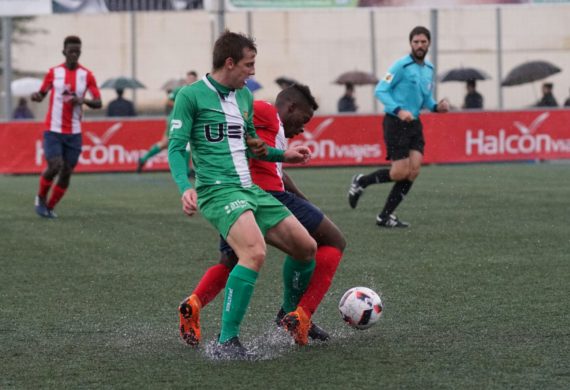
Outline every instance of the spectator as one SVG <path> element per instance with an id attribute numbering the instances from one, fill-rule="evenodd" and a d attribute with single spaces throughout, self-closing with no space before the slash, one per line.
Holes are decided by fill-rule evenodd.
<path id="1" fill-rule="evenodd" d="M 339 99 L 337 107 L 339 112 L 356 112 L 358 107 L 356 106 L 354 94 L 354 85 L 349 83 L 346 84 L 345 94 Z"/>
<path id="2" fill-rule="evenodd" d="M 552 92 L 553 90 L 553 83 L 544 83 L 542 87 L 542 91 L 543 95 L 541 99 L 537 102 L 535 106 L 538 107 L 558 107 L 558 104 Z"/>
<path id="3" fill-rule="evenodd" d="M 468 80 L 466 83 L 467 93 L 465 97 L 464 102 L 463 109 L 483 109 L 483 97 L 476 89 L 476 80 Z"/>
<path id="4" fill-rule="evenodd" d="M 27 99 L 23 97 L 22 96 L 19 100 L 18 105 L 13 112 L 12 118 L 15 119 L 33 119 L 34 117 L 33 113 L 32 112 L 29 108 L 27 104 Z"/>
<path id="5" fill-rule="evenodd" d="M 129 117 L 137 115 L 134 106 L 132 102 L 122 97 L 124 92 L 124 89 L 116 89 L 117 97 L 116 99 L 110 102 L 107 108 L 107 117 Z"/>

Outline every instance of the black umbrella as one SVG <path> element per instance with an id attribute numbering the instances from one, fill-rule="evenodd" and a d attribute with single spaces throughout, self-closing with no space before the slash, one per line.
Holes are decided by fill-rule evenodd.
<path id="1" fill-rule="evenodd" d="M 440 81 L 443 82 L 455 81 L 464 82 L 471 80 L 485 80 L 490 79 L 489 75 L 483 71 L 475 68 L 462 68 L 458 68 L 452 69 L 444 73 L 440 77 Z"/>
<path id="2" fill-rule="evenodd" d="M 561 71 L 560 68 L 546 61 L 531 61 L 522 64 L 512 69 L 502 82 L 501 86 L 514 86 L 541 80 Z"/>
<path id="3" fill-rule="evenodd" d="M 379 80 L 372 74 L 367 72 L 359 71 L 350 71 L 342 74 L 334 81 L 337 84 L 349 84 L 358 85 L 377 84 Z"/>
<path id="4" fill-rule="evenodd" d="M 105 89 L 137 89 L 142 88 L 142 89 L 146 88 L 142 83 L 137 80 L 133 78 L 125 77 L 118 77 L 109 79 L 102 83 L 100 88 Z"/>

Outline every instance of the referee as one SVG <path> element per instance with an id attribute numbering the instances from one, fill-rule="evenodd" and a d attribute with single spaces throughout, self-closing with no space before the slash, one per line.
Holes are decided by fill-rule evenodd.
<path id="1" fill-rule="evenodd" d="M 395 182 L 383 208 L 375 220 L 378 226 L 389 228 L 408 228 L 409 223 L 399 220 L 393 213 L 412 187 L 414 180 L 418 177 L 423 157 L 425 141 L 419 116 L 422 109 L 445 114 L 449 109 L 449 103 L 445 100 L 436 103 L 433 97 L 434 66 L 425 59 L 431 42 L 431 34 L 427 28 L 418 25 L 409 34 L 411 53 L 395 62 L 375 89 L 375 95 L 384 104 L 385 114 L 383 124 L 384 138 L 387 149 L 387 159 L 391 161 L 391 167 L 377 170 L 367 175 L 358 174 L 353 177 L 348 194 L 350 207 L 355 208 L 366 187 L 372 184 Z"/>

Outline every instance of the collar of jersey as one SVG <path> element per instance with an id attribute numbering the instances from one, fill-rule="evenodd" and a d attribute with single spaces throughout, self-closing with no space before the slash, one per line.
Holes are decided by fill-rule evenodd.
<path id="1" fill-rule="evenodd" d="M 212 78 L 209 73 L 206 76 L 208 80 L 216 90 L 220 96 L 224 99 L 232 92 L 235 90 L 230 88 L 229 88 L 221 84 Z"/>

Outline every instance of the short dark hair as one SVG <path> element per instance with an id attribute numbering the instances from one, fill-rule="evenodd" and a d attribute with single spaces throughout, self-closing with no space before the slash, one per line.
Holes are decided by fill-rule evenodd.
<path id="1" fill-rule="evenodd" d="M 277 96 L 277 100 L 280 100 L 284 99 L 304 103 L 311 107 L 314 111 L 318 109 L 318 105 L 308 86 L 301 84 L 294 84 L 290 86 L 283 89 Z"/>
<path id="2" fill-rule="evenodd" d="M 64 50 L 68 44 L 77 44 L 81 45 L 82 44 L 81 40 L 78 36 L 72 35 L 71 36 L 67 36 L 64 41 L 63 48 L 64 46 Z"/>
<path id="3" fill-rule="evenodd" d="M 187 76 L 193 76 L 197 78 L 198 78 L 198 75 L 196 71 L 192 70 L 187 72 Z"/>
<path id="4" fill-rule="evenodd" d="M 409 41 L 411 42 L 414 36 L 420 35 L 424 34 L 431 43 L 431 34 L 429 30 L 425 27 L 421 26 L 415 26 L 411 31 L 409 35 Z"/>
<path id="5" fill-rule="evenodd" d="M 246 48 L 250 49 L 257 53 L 257 49 L 253 39 L 243 34 L 231 32 L 229 30 L 225 30 L 215 42 L 213 52 L 213 69 L 216 70 L 222 68 L 227 58 L 232 58 L 235 63 L 239 62 L 243 57 L 243 50 Z"/>

